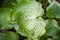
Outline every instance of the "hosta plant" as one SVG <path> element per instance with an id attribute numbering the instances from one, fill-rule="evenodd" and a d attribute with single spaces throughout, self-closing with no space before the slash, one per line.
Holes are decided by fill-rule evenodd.
<path id="1" fill-rule="evenodd" d="M 0 12 L 0 40 L 60 40 L 60 35 L 59 32 L 60 34 L 60 29 L 59 24 L 60 26 L 59 21 L 60 23 L 60 4 L 55 0 L 3 0 L 2 7 L 1 5 Z"/>

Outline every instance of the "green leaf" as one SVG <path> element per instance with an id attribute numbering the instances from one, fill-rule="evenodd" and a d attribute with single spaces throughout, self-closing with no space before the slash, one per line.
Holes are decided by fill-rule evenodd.
<path id="1" fill-rule="evenodd" d="M 4 0 L 3 5 L 2 7 L 7 8 L 11 8 L 12 9 L 17 3 L 17 1 L 15 0 Z"/>
<path id="2" fill-rule="evenodd" d="M 46 15 L 50 18 L 60 18 L 60 4 L 56 2 L 54 2 L 49 6 L 47 7 L 46 11 Z"/>
<path id="3" fill-rule="evenodd" d="M 53 19 L 47 19 L 46 22 L 46 35 L 51 37 L 53 37 L 49 39 L 49 38 L 46 40 L 60 40 L 60 27 L 58 25 L 57 21 Z"/>
<path id="4" fill-rule="evenodd" d="M 43 10 L 41 4 L 38 3 L 34 1 L 28 1 L 30 2 L 26 1 L 28 2 L 24 1 L 26 2 L 23 1 L 18 4 L 17 5 L 14 9 L 12 17 L 12 21 L 17 23 L 14 23 L 15 28 L 18 33 L 24 36 L 32 38 L 33 37 L 34 38 L 38 36 L 42 36 L 45 32 L 45 27 L 46 25 L 43 19 L 42 18 L 38 18 L 43 15 Z"/>
<path id="5" fill-rule="evenodd" d="M 18 40 L 18 38 L 19 38 L 17 34 L 13 32 L 3 32 L 5 33 L 0 33 L 0 40 Z"/>
<path id="6" fill-rule="evenodd" d="M 46 22 L 46 35 L 54 37 L 60 30 L 60 27 L 59 27 L 57 22 L 53 19 L 47 19 Z"/>
<path id="7" fill-rule="evenodd" d="M 10 18 L 11 12 L 8 8 L 0 8 L 0 29 L 11 29 L 13 26 L 10 19 L 12 18 Z"/>

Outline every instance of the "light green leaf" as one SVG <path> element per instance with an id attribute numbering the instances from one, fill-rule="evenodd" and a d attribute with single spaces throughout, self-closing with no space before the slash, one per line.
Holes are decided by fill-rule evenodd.
<path id="1" fill-rule="evenodd" d="M 16 31 L 20 34 L 24 36 L 32 38 L 33 37 L 34 38 L 38 36 L 42 36 L 45 32 L 45 27 L 46 25 L 43 19 L 42 18 L 38 19 L 40 18 L 38 17 L 43 15 L 43 10 L 41 4 L 38 3 L 34 1 L 28 1 L 30 2 L 26 1 L 28 2 L 24 1 L 26 2 L 23 1 L 18 4 L 17 5 L 14 9 L 12 17 L 12 21 L 15 22 L 16 22 L 16 24 L 14 23 Z"/>
<path id="2" fill-rule="evenodd" d="M 0 33 L 0 40 L 18 40 L 18 38 L 19 38 L 17 34 L 13 32 L 3 32 L 5 33 Z"/>
<path id="3" fill-rule="evenodd" d="M 49 6 L 47 7 L 46 12 L 47 16 L 50 18 L 60 18 L 60 4 L 56 2 L 54 2 Z"/>
<path id="4" fill-rule="evenodd" d="M 10 16 L 11 12 L 8 8 L 0 8 L 0 29 L 10 29 L 14 26 L 11 24 Z"/>

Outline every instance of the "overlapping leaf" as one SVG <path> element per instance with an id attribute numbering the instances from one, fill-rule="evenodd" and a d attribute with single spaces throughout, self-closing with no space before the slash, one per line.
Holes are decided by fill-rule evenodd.
<path id="1" fill-rule="evenodd" d="M 7 8 L 0 8 L 0 29 L 11 29 L 13 27 L 11 23 L 10 17 L 11 11 Z"/>

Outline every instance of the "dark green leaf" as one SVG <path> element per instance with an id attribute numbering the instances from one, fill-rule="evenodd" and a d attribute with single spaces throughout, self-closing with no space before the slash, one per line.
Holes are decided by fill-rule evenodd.
<path id="1" fill-rule="evenodd" d="M 60 4 L 56 2 L 54 2 L 48 7 L 47 8 L 46 12 L 47 11 L 46 13 L 49 18 L 60 18 Z"/>
<path id="2" fill-rule="evenodd" d="M 18 40 L 18 38 L 19 38 L 17 34 L 13 32 L 3 32 L 5 33 L 0 33 L 0 40 Z"/>
<path id="3" fill-rule="evenodd" d="M 43 10 L 41 4 L 38 3 L 34 1 L 29 1 L 25 2 L 27 1 L 23 1 L 18 4 L 17 5 L 14 9 L 12 19 L 15 23 L 16 22 L 15 28 L 18 33 L 22 35 L 28 37 L 32 37 L 30 38 L 34 37 L 41 36 L 45 33 L 45 27 L 46 25 L 43 19 L 42 18 L 38 18 L 43 15 Z M 17 25 L 17 26 L 16 27 L 16 25 Z"/>

